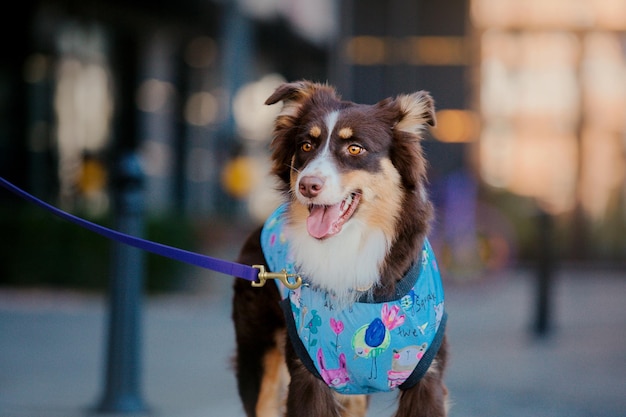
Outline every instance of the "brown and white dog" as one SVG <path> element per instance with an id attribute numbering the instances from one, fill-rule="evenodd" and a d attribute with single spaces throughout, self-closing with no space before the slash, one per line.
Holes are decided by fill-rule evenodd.
<path id="1" fill-rule="evenodd" d="M 289 241 L 289 254 L 297 271 L 310 288 L 330 294 L 338 309 L 348 308 L 364 297 L 373 300 L 393 298 L 399 284 L 421 255 L 433 210 L 425 189 L 426 165 L 420 142 L 422 130 L 435 123 L 433 99 L 424 91 L 383 100 L 372 106 L 343 101 L 331 86 L 305 81 L 282 84 L 265 102 L 270 105 L 283 101 L 282 110 L 276 119 L 272 147 L 272 172 L 279 180 L 286 204 L 284 234 Z M 237 349 L 235 362 L 239 393 L 247 416 L 365 416 L 368 403 L 367 395 L 345 395 L 337 393 L 321 378 L 308 370 L 287 333 L 285 315 L 280 305 L 282 296 L 276 284 L 253 289 L 248 281 L 237 279 L 234 285 L 233 319 L 235 324 Z M 441 417 L 446 415 L 447 390 L 443 381 L 447 350 L 445 336 L 428 369 L 414 386 L 400 390 L 397 416 Z M 246 264 L 268 264 L 261 245 L 261 230 L 249 236 L 237 261 Z"/>

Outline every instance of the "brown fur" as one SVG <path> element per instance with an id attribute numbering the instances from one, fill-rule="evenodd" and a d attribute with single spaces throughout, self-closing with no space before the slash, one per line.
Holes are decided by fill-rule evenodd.
<path id="1" fill-rule="evenodd" d="M 272 150 L 272 173 L 281 180 L 280 187 L 290 204 L 290 223 L 306 222 L 308 207 L 295 200 L 297 167 L 306 162 L 296 153 L 298 139 L 304 132 L 316 141 L 335 133 L 326 131 L 327 126 L 319 123 L 329 111 L 341 111 L 342 117 L 334 128 L 341 141 L 348 143 L 354 137 L 365 142 L 371 157 L 359 159 L 360 167 L 353 169 L 354 159 L 339 160 L 343 188 L 363 190 L 363 201 L 357 209 L 359 220 L 382 230 L 389 243 L 387 253 L 378 271 L 380 280 L 372 290 L 375 297 L 393 294 L 397 282 L 403 277 L 422 247 L 432 215 L 432 207 L 425 192 L 426 166 L 420 143 L 421 130 L 426 124 L 435 125 L 433 100 L 427 93 L 421 92 L 384 100 L 373 106 L 364 106 L 342 101 L 332 87 L 304 81 L 281 85 L 267 100 L 266 105 L 283 101 L 283 108 L 276 120 Z M 284 412 L 287 417 L 365 416 L 368 400 L 363 396 L 343 396 L 336 393 L 306 369 L 296 354 L 285 332 L 285 321 L 279 305 L 280 296 L 275 284 L 253 289 L 247 281 L 236 279 L 234 286 L 233 318 L 236 332 L 237 352 L 235 360 L 239 393 L 247 416 L 279 416 Z M 396 417 L 445 417 L 447 390 L 443 382 L 443 374 L 447 360 L 447 344 L 445 340 L 426 375 L 413 387 L 400 392 Z M 260 230 L 247 238 L 238 261 L 247 264 L 266 264 L 260 245 Z M 285 363 L 289 376 L 283 371 Z"/>
<path id="2" fill-rule="evenodd" d="M 285 334 L 280 331 L 277 335 L 276 346 L 265 353 L 263 360 L 263 374 L 258 401 L 256 405 L 256 414 L 260 417 L 280 416 L 285 407 L 287 392 L 286 388 L 289 381 L 289 375 L 285 364 L 284 353 Z"/>

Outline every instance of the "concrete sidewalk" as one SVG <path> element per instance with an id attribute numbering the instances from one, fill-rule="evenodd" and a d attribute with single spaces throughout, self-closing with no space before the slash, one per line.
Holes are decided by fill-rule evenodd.
<path id="1" fill-rule="evenodd" d="M 487 282 L 468 285 L 448 284 L 446 306 L 449 313 L 449 335 L 452 353 L 447 379 L 454 405 L 449 416 L 486 417 L 618 417 L 626 415 L 626 273 L 587 270 L 561 272 L 555 282 L 554 333 L 546 340 L 534 340 L 530 332 L 534 291 L 532 274 L 522 272 L 509 272 Z M 103 391 L 106 302 L 102 296 L 66 292 L 0 289 L 0 417 L 75 417 L 91 414 Z M 229 362 L 234 350 L 234 337 L 230 320 L 230 278 L 217 275 L 207 278 L 211 284 L 199 294 L 159 296 L 146 299 L 143 317 L 142 395 L 151 415 L 172 417 L 243 416 Z M 392 416 L 394 395 L 385 394 L 374 397 L 369 416 Z"/>

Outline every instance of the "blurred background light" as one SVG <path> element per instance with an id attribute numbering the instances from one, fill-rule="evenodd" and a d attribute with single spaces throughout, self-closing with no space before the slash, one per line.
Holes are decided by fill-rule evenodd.
<path id="1" fill-rule="evenodd" d="M 71 24 L 62 30 L 57 40 L 57 45 L 60 55 L 55 68 L 54 101 L 54 110 L 56 117 L 55 134 L 59 157 L 58 172 L 60 203 L 67 208 L 73 207 L 77 202 L 75 198 L 81 176 L 85 155 L 95 155 L 104 150 L 110 139 L 110 130 L 113 111 L 112 82 L 105 53 L 106 44 L 103 32 L 96 26 L 82 26 Z M 41 71 L 42 61 L 38 58 L 30 63 L 41 66 L 36 72 L 31 65 L 31 75 Z M 90 194 L 82 196 L 89 201 Z"/>
<path id="2" fill-rule="evenodd" d="M 470 47 L 466 38 L 458 36 L 418 36 L 396 37 L 366 36 L 349 37 L 344 43 L 344 50 L 345 58 L 352 64 L 362 66 L 389 65 L 398 65 L 405 64 L 417 66 L 453 66 L 468 65 L 470 61 Z"/>
<path id="3" fill-rule="evenodd" d="M 241 199 L 248 197 L 250 193 L 260 182 L 260 178 L 264 175 L 266 170 L 264 165 L 257 164 L 254 158 L 239 156 L 229 161 L 223 169 L 221 177 L 222 183 L 226 191 L 236 198 Z"/>
<path id="4" fill-rule="evenodd" d="M 409 63 L 416 65 L 438 65 L 442 66 L 453 65 L 466 65 L 470 63 L 470 57 L 466 37 L 446 36 L 422 36 L 420 37 L 412 37 L 408 38 L 409 47 L 408 58 Z"/>
<path id="5" fill-rule="evenodd" d="M 215 96 L 208 92 L 199 92 L 191 94 L 188 99 L 185 108 L 185 120 L 189 123 L 196 126 L 205 126 L 215 122 L 218 114 L 218 102 Z"/>
<path id="6" fill-rule="evenodd" d="M 245 139 L 260 141 L 269 139 L 271 133 L 274 120 L 280 110 L 281 105 L 268 106 L 264 104 L 265 100 L 272 94 L 277 87 L 285 81 L 283 77 L 277 74 L 269 74 L 254 82 L 249 83 L 243 86 L 236 94 L 233 100 L 233 114 L 236 124 L 238 134 Z"/>
<path id="7" fill-rule="evenodd" d="M 141 148 L 141 153 L 143 164 L 142 166 L 146 174 L 150 176 L 163 177 L 171 173 L 171 164 L 174 157 L 172 148 L 168 144 L 149 139 L 144 141 Z"/>
<path id="8" fill-rule="evenodd" d="M 347 40 L 345 48 L 345 52 L 348 60 L 355 65 L 379 65 L 384 64 L 387 55 L 386 46 L 384 39 L 372 36 L 357 36 Z"/>
<path id="9" fill-rule="evenodd" d="M 142 82 L 138 88 L 136 100 L 138 109 L 147 112 L 157 112 L 163 110 L 175 94 L 175 88 L 171 83 L 155 79 L 149 79 Z"/>
<path id="10" fill-rule="evenodd" d="M 447 109 L 438 111 L 436 115 L 437 124 L 431 131 L 434 137 L 442 142 L 455 143 L 466 143 L 476 140 L 480 132 L 479 125 L 479 117 L 473 112 L 468 110 Z"/>

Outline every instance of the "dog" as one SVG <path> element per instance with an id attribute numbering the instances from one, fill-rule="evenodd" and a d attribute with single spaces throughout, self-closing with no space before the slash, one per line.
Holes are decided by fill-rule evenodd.
<path id="1" fill-rule="evenodd" d="M 285 202 L 245 241 L 237 262 L 262 265 L 270 270 L 297 273 L 304 284 L 295 290 L 272 282 L 260 288 L 252 288 L 249 281 L 235 279 L 232 314 L 237 344 L 234 362 L 238 390 L 247 417 L 284 416 L 292 417 L 365 416 L 371 392 L 399 390 L 396 417 L 439 417 L 446 416 L 448 391 L 442 379 L 447 359 L 443 291 L 437 265 L 426 235 L 434 213 L 426 188 L 427 164 L 420 144 L 424 129 L 435 124 L 434 100 L 424 91 L 385 99 L 370 106 L 343 101 L 332 86 L 304 80 L 280 85 L 264 104 L 271 105 L 282 102 L 282 108 L 275 121 L 271 151 L 271 172 L 277 179 Z"/>

